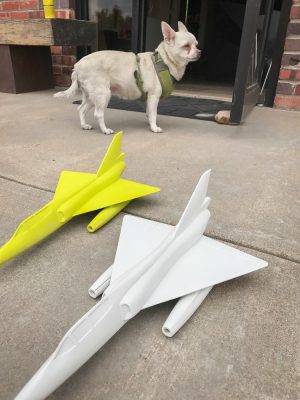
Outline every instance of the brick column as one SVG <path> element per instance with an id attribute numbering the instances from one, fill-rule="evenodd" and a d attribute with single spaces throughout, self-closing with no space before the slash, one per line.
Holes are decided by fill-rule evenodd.
<path id="1" fill-rule="evenodd" d="M 73 46 L 51 46 L 54 81 L 56 86 L 69 86 L 71 81 L 70 78 L 73 66 L 76 61 L 76 48 Z M 31 0 L 27 1 L 19 0 L 15 0 L 7 1 L 0 1 L 0 19 L 25 19 L 44 18 L 43 4 L 41 0 Z M 75 0 L 55 0 L 56 19 L 57 18 L 75 19 L 75 13 L 74 9 L 75 5 Z"/>
<path id="2" fill-rule="evenodd" d="M 300 110 L 300 0 L 293 0 L 290 16 L 290 21 L 288 26 L 284 52 L 282 57 L 280 74 L 276 92 L 275 102 L 274 103 L 276 107 L 287 109 Z"/>

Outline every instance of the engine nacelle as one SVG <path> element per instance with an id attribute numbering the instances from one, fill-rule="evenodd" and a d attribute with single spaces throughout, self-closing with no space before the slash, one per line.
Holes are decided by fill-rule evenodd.
<path id="1" fill-rule="evenodd" d="M 165 322 L 162 328 L 163 334 L 168 337 L 172 337 L 187 321 L 193 314 L 201 304 L 209 293 L 213 286 L 210 286 L 182 297 L 178 301 Z"/>
<path id="2" fill-rule="evenodd" d="M 102 294 L 109 285 L 113 269 L 113 265 L 111 265 L 94 283 L 88 290 L 89 295 L 94 298 L 96 298 Z"/>

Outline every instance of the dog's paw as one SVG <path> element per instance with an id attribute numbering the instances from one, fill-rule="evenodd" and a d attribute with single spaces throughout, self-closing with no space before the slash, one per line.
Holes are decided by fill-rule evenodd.
<path id="1" fill-rule="evenodd" d="M 107 135 L 113 134 L 115 132 L 111 129 L 107 128 L 103 133 Z"/>
<path id="2" fill-rule="evenodd" d="M 92 126 L 88 124 L 82 124 L 81 127 L 83 130 L 91 130 L 92 128 Z"/>
<path id="3" fill-rule="evenodd" d="M 156 133 L 160 133 L 163 132 L 163 129 L 157 126 L 152 127 L 150 128 L 152 132 Z"/>

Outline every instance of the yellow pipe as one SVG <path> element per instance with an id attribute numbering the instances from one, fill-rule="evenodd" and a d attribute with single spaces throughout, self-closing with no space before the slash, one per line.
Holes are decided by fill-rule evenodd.
<path id="1" fill-rule="evenodd" d="M 124 202 L 107 207 L 99 212 L 93 220 L 88 224 L 87 229 L 91 234 L 100 228 L 108 222 L 130 203 L 130 200 Z"/>
<path id="2" fill-rule="evenodd" d="M 45 18 L 49 19 L 51 18 L 55 18 L 54 0 L 43 0 L 43 4 L 44 10 Z"/>

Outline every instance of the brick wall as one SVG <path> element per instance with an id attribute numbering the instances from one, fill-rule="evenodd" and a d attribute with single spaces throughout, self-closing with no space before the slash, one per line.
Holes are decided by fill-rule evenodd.
<path id="1" fill-rule="evenodd" d="M 284 51 L 282 58 L 280 71 L 275 100 L 275 106 L 280 108 L 300 110 L 300 0 L 293 0 L 290 16 L 290 21 L 288 25 L 287 33 Z"/>
<path id="2" fill-rule="evenodd" d="M 74 63 L 76 62 L 76 48 L 72 46 L 51 46 L 54 80 L 56 86 L 69 86 L 70 82 L 70 77 Z M 41 0 L 30 0 L 26 1 L 18 0 L 14 0 L 8 1 L 4 0 L 0 0 L 0 19 L 23 19 L 44 18 L 43 4 Z M 56 17 L 60 18 L 75 19 L 75 14 L 74 8 L 75 4 L 75 0 L 55 0 Z"/>

